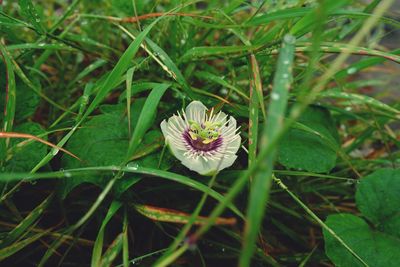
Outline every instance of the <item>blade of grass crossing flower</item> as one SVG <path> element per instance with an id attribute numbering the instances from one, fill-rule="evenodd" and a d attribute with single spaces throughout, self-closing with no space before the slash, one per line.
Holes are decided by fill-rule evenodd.
<path id="1" fill-rule="evenodd" d="M 283 127 L 284 117 L 286 112 L 289 90 L 292 78 L 292 66 L 295 49 L 295 38 L 290 35 L 286 35 L 280 50 L 271 96 L 271 100 L 269 104 L 268 115 L 267 119 L 260 142 L 260 146 L 267 146 L 271 139 L 276 137 Z M 256 246 L 256 241 L 268 198 L 272 177 L 272 170 L 275 157 L 275 148 L 269 154 L 265 162 L 259 168 L 254 177 L 248 202 L 243 244 L 239 260 L 239 267 L 245 267 L 250 266 L 250 262 Z"/>
<path id="2" fill-rule="evenodd" d="M 152 116 L 156 111 L 159 102 L 161 98 L 165 92 L 170 86 L 170 84 L 160 84 L 152 89 L 151 93 L 148 96 L 138 119 L 137 125 L 134 130 L 133 134 L 128 147 L 127 158 L 127 162 L 133 156 L 145 133 L 151 126 L 151 120 Z"/>
<path id="3" fill-rule="evenodd" d="M 6 71 L 6 88 L 0 88 L 0 90 L 5 90 L 6 94 L 5 101 L 6 99 L 6 103 L 4 103 L 5 109 L 3 128 L 3 132 L 10 132 L 12 129 L 14 120 L 16 105 L 16 84 L 15 79 L 14 70 L 10 56 L 6 50 L 5 46 L 0 42 L 0 52 L 3 59 L 5 63 Z M 0 164 L 5 159 L 7 147 L 8 147 L 9 139 L 0 140 Z M 1 75 L 5 74 L 0 74 Z"/>
<path id="4" fill-rule="evenodd" d="M 98 232 L 97 237 L 94 244 L 92 253 L 91 266 L 100 266 L 101 259 L 103 246 L 104 232 L 107 225 L 110 220 L 119 209 L 120 208 L 122 204 L 121 203 L 117 201 L 113 201 L 110 206 L 108 211 L 105 217 L 102 222 L 102 224 L 99 231 Z"/>

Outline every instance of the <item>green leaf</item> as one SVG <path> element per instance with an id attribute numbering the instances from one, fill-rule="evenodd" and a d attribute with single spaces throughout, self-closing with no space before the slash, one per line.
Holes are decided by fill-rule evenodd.
<path id="1" fill-rule="evenodd" d="M 283 138 L 279 146 L 278 159 L 279 163 L 288 168 L 320 173 L 328 172 L 336 165 L 337 154 L 332 145 L 333 144 L 338 146 L 338 134 L 333 120 L 328 111 L 322 108 L 316 107 L 309 107 L 302 115 L 299 120 L 300 123 L 319 133 L 319 135 L 306 131 L 292 127 Z"/>
<path id="2" fill-rule="evenodd" d="M 18 79 L 16 79 L 16 98 L 17 100 L 15 106 L 15 119 L 18 123 L 23 120 L 32 116 L 36 110 L 38 106 L 40 101 L 40 97 L 32 90 L 26 85 Z M 0 110 L 4 110 L 4 105 L 6 97 L 5 90 L 0 90 Z M 0 74 L 0 88 L 5 88 L 5 84 L 6 77 Z M 5 70 L 3 69 L 4 65 L 0 63 L 0 73 L 5 73 Z M 0 115 L 0 119 L 3 119 L 4 115 L 1 111 Z"/>
<path id="3" fill-rule="evenodd" d="M 6 171 L 15 172 L 29 171 L 46 155 L 47 151 L 47 146 L 41 143 L 31 140 L 16 138 L 12 138 L 10 144 L 10 148 L 7 154 L 10 158 L 6 161 L 5 166 Z M 28 122 L 15 127 L 14 130 L 15 132 L 31 134 L 32 135 L 37 136 L 47 141 L 47 136 L 45 131 L 39 124 L 32 122 Z"/>
<path id="4" fill-rule="evenodd" d="M 96 166 L 119 165 L 125 162 L 128 151 L 129 143 L 129 136 L 128 121 L 126 109 L 126 105 L 122 104 L 116 105 L 104 105 L 99 108 L 104 113 L 93 117 L 78 130 L 70 139 L 67 145 L 67 149 L 82 159 L 83 163 L 67 157 L 63 158 L 64 168 L 76 168 L 84 166 Z M 154 167 L 153 160 L 147 165 L 148 160 L 147 157 L 155 157 L 148 154 L 154 151 L 149 148 L 157 149 L 159 145 L 154 146 L 154 140 L 160 138 L 160 134 L 153 131 L 146 132 L 150 126 L 154 124 L 156 113 L 153 104 L 154 97 L 145 99 L 141 98 L 134 100 L 131 106 L 131 124 L 134 131 L 134 135 L 140 142 L 135 144 L 140 154 L 135 157 L 142 166 Z M 72 177 L 65 180 L 62 195 L 64 197 L 75 187 L 80 184 L 86 182 L 95 184 L 99 186 L 104 186 L 108 180 L 109 176 L 98 175 L 94 176 L 90 175 L 84 175 L 80 177 Z M 133 175 L 117 181 L 115 185 L 115 194 L 120 195 L 132 185 L 139 181 L 137 176 Z M 152 95 L 160 97 L 167 87 L 156 86 L 152 92 L 158 92 Z"/>
<path id="5" fill-rule="evenodd" d="M 357 189 L 356 198 L 357 207 L 368 220 L 373 223 L 376 228 L 383 232 L 400 238 L 400 170 L 390 169 L 380 169 L 362 179 Z"/>
<path id="6" fill-rule="evenodd" d="M 153 89 L 150 93 L 140 113 L 137 123 L 137 127 L 134 127 L 132 138 L 130 140 L 127 155 L 128 160 L 133 154 L 136 150 L 142 140 L 144 135 L 146 131 L 150 128 L 154 121 L 154 116 L 156 112 L 158 104 L 161 98 L 165 92 L 170 86 L 169 84 L 160 84 Z"/>
<path id="7" fill-rule="evenodd" d="M 350 214 L 338 214 L 329 216 L 325 223 L 339 236 L 370 266 L 381 267 L 400 266 L 400 259 L 398 255 L 400 244 L 400 170 L 390 169 L 380 169 L 362 179 L 357 188 L 356 197 L 357 207 L 368 221 L 372 223 L 371 226 L 363 219 Z M 364 266 L 331 236 L 328 232 L 324 231 L 325 245 L 326 252 L 329 258 L 338 266 L 350 267 L 355 266 Z"/>
<path id="8" fill-rule="evenodd" d="M 400 239 L 394 237 L 384 233 L 376 231 L 370 228 L 366 222 L 360 218 L 350 214 L 337 214 L 328 216 L 326 224 L 340 237 L 371 267 L 395 267 L 400 266 L 399 247 L 400 249 Z M 350 267 L 365 266 L 345 249 L 334 237 L 325 230 L 324 231 L 325 247 L 326 253 L 336 266 L 341 267 Z"/>
<path id="9" fill-rule="evenodd" d="M 105 105 L 100 108 L 105 113 L 93 117 L 86 123 L 72 136 L 67 144 L 66 149 L 74 153 L 84 161 L 83 166 L 97 166 L 118 165 L 122 163 L 125 159 L 129 142 L 128 124 L 125 109 L 125 105 L 122 104 L 118 105 Z M 100 176 L 84 175 L 80 177 L 72 177 L 65 180 L 62 194 L 64 198 L 73 188 L 82 183 L 88 182 L 101 186 L 105 185 L 107 176 Z M 144 99 L 138 99 L 133 102 L 131 109 L 132 117 L 131 125 L 136 128 L 137 119 L 144 104 Z M 63 156 L 63 164 L 64 168 L 75 168 L 82 167 L 82 163 Z"/>

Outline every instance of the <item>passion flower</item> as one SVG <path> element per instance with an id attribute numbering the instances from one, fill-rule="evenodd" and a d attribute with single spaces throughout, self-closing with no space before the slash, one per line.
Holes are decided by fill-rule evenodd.
<path id="1" fill-rule="evenodd" d="M 214 108 L 207 114 L 207 109 L 200 101 L 193 101 L 187 106 L 185 111 L 182 110 L 182 114 L 178 112 L 167 120 L 163 120 L 160 126 L 167 144 L 175 157 L 181 161 L 184 166 L 202 175 L 212 175 L 217 172 L 232 165 L 237 158 L 236 154 L 241 144 L 241 138 L 238 130 L 236 121 L 233 117 L 229 117 L 223 112 L 214 113 Z"/>

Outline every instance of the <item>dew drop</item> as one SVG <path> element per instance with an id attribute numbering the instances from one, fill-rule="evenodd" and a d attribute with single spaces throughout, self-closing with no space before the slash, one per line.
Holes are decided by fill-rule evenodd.
<path id="1" fill-rule="evenodd" d="M 277 93 L 273 92 L 271 95 L 272 100 L 279 100 L 280 99 L 280 95 Z"/>
<path id="2" fill-rule="evenodd" d="M 66 177 L 68 178 L 73 176 L 72 175 L 70 172 L 65 172 L 64 175 Z"/>
<path id="3" fill-rule="evenodd" d="M 130 162 L 125 166 L 130 170 L 137 170 L 139 166 L 136 162 Z"/>
<path id="4" fill-rule="evenodd" d="M 353 74 L 357 72 L 357 68 L 353 67 L 352 67 L 347 70 L 347 74 L 350 74 L 348 75 Z"/>

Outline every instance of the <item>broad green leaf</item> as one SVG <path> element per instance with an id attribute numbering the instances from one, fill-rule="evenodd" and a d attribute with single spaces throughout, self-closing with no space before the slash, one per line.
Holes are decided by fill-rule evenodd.
<path id="1" fill-rule="evenodd" d="M 371 224 L 369 224 L 361 218 L 350 214 L 342 214 L 330 215 L 325 223 L 352 248 L 356 254 L 360 256 L 369 266 L 382 267 L 400 266 L 400 259 L 398 256 L 400 245 L 400 171 L 395 169 L 381 169 L 363 178 L 357 188 L 356 197 L 357 206 L 361 213 Z M 350 267 L 355 266 L 364 266 L 356 259 L 327 232 L 324 230 L 325 246 L 326 252 L 329 258 L 334 262 L 336 266 Z"/>
<path id="2" fill-rule="evenodd" d="M 96 166 L 119 165 L 124 162 L 128 150 L 129 140 L 128 123 L 125 110 L 126 106 L 122 104 L 117 105 L 105 105 L 100 108 L 103 114 L 92 117 L 87 123 L 83 124 L 82 128 L 76 131 L 67 144 L 67 149 L 74 153 L 84 161 L 84 163 L 74 160 L 65 156 L 62 161 L 64 168 L 76 168 L 84 166 Z M 85 175 L 81 177 L 72 177 L 64 182 L 63 196 L 65 196 L 76 186 L 82 183 L 87 182 L 102 186 L 106 183 L 107 178 L 103 176 Z M 131 107 L 131 125 L 135 130 L 138 120 L 139 114 L 145 103 L 145 99 L 142 98 L 134 100 Z M 155 117 L 153 114 L 150 119 L 152 124 L 154 121 Z"/>
<path id="3" fill-rule="evenodd" d="M 31 170 L 47 153 L 47 145 L 31 140 L 17 138 L 13 138 L 10 142 L 10 146 L 7 155 L 7 160 L 5 166 L 6 171 L 18 172 L 27 171 Z M 14 132 L 25 133 L 40 137 L 42 139 L 46 140 L 47 138 L 46 132 L 44 130 L 39 124 L 32 122 L 28 122 L 15 127 Z"/>
<path id="4" fill-rule="evenodd" d="M 394 236 L 400 239 L 400 169 L 381 169 L 363 178 L 358 186 L 356 194 L 356 199 L 357 207 L 368 220 L 373 223 L 375 227 L 381 231 Z"/>
<path id="5" fill-rule="evenodd" d="M 356 216 L 349 214 L 337 214 L 335 215 L 330 215 L 327 220 L 326 223 L 344 242 L 352 248 L 354 252 L 358 255 L 371 267 L 396 267 L 400 266 L 399 247 L 400 249 L 400 239 L 388 234 L 383 233 L 370 228 L 370 226 L 362 219 Z M 325 230 L 324 231 L 325 247 L 326 253 L 330 259 L 334 262 L 335 266 L 342 267 L 361 267 L 365 266 L 345 249 L 335 238 Z"/>
<path id="6" fill-rule="evenodd" d="M 317 107 L 309 107 L 302 115 L 298 121 L 309 128 L 319 133 L 329 140 L 329 142 L 320 136 L 303 130 L 292 127 L 283 138 L 279 146 L 278 155 L 278 161 L 286 167 L 301 170 L 305 170 L 310 172 L 325 173 L 330 171 L 335 166 L 337 157 L 336 151 L 332 148 L 332 144 L 338 145 L 338 134 L 335 127 L 335 123 L 327 110 Z"/>

